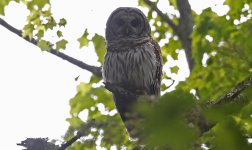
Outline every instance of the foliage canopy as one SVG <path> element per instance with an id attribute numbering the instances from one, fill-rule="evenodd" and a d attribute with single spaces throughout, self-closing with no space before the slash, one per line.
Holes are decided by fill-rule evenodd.
<path id="1" fill-rule="evenodd" d="M 236 0 L 226 0 L 223 5 L 229 6 L 229 11 L 223 15 L 220 16 L 210 8 L 205 9 L 201 14 L 192 13 L 194 23 L 193 32 L 190 36 L 192 40 L 191 45 L 191 54 L 194 64 L 189 77 L 184 81 L 179 82 L 175 89 L 171 92 L 167 92 L 171 86 L 163 83 L 162 88 L 163 94 L 160 99 L 159 103 L 153 106 L 148 103 L 142 101 L 136 104 L 136 109 L 145 119 L 140 124 L 142 132 L 141 137 L 139 141 L 130 139 L 119 116 L 115 111 L 115 108 L 111 93 L 106 90 L 101 83 L 103 78 L 93 75 L 90 79 L 90 83 L 82 83 L 77 86 L 77 93 L 69 102 L 71 109 L 70 111 L 71 117 L 66 119 L 70 125 L 64 137 L 66 142 L 76 135 L 76 131 L 84 130 L 91 120 L 95 120 L 96 124 L 89 128 L 82 137 L 81 139 L 75 142 L 68 148 L 69 150 L 90 149 L 96 149 L 97 143 L 102 147 L 109 148 L 114 145 L 119 149 L 124 148 L 128 149 L 135 148 L 139 148 L 140 143 L 145 143 L 145 149 L 155 148 L 176 150 L 201 149 L 208 148 L 220 150 L 226 149 L 230 150 L 247 149 L 252 149 L 252 144 L 248 142 L 252 137 L 252 88 L 249 87 L 231 98 L 223 97 L 220 96 L 230 94 L 231 89 L 236 88 L 237 84 L 251 76 L 252 68 L 252 18 L 252 0 L 246 0 L 240 1 Z M 63 18 L 59 20 L 55 20 L 51 11 L 50 0 L 15 0 L 15 2 L 25 4 L 30 13 L 27 17 L 27 24 L 23 27 L 22 36 L 37 40 L 37 45 L 44 51 L 49 51 L 53 48 L 59 51 L 65 49 L 68 42 L 62 33 L 61 29 L 67 26 L 67 20 Z M 180 32 L 187 32 L 185 28 L 180 28 L 177 33 L 163 17 L 159 15 L 154 15 L 156 12 L 151 5 L 144 0 L 139 0 L 139 5 L 148 8 L 147 16 L 153 27 L 152 33 L 155 40 L 159 42 L 162 47 L 162 51 L 164 64 L 168 63 L 170 58 L 177 60 L 179 52 L 183 50 L 182 36 L 177 34 Z M 97 34 L 88 39 L 88 30 L 86 29 L 81 37 L 75 37 L 79 43 L 81 48 L 92 43 L 98 57 L 98 61 L 102 64 L 104 60 L 105 47 L 105 38 Z M 180 18 L 176 13 L 167 15 L 174 24 L 178 24 L 183 14 L 179 9 L 183 3 L 179 0 L 170 0 L 168 4 L 180 13 Z M 174 80 L 170 73 L 179 73 L 179 66 L 174 66 L 165 70 L 163 80 Z M 51 29 L 57 29 L 55 34 L 59 40 L 52 42 L 44 38 L 44 34 Z M 12 0 L 0 0 L 0 14 L 4 16 L 4 8 Z M 88 113 L 88 120 L 82 120 L 79 116 L 83 112 Z M 216 105 L 207 105 L 210 101 L 214 103 L 220 99 L 226 102 Z M 159 2 L 153 2 L 156 6 Z"/>

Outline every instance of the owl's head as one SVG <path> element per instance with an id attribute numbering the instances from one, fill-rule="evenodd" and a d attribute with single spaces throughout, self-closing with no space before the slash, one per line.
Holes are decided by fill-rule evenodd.
<path id="1" fill-rule="evenodd" d="M 150 26 L 146 17 L 141 10 L 131 7 L 120 7 L 113 11 L 112 13 L 108 19 L 106 26 L 106 39 L 107 41 L 111 41 L 121 39 L 136 39 L 146 37 L 150 37 Z"/>

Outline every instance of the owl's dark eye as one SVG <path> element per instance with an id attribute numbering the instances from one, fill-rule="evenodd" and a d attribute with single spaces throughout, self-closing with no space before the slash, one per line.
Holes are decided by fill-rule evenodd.
<path id="1" fill-rule="evenodd" d="M 119 26 L 123 26 L 125 24 L 124 20 L 123 20 L 119 18 L 120 19 L 116 19 L 116 24 Z"/>
<path id="2" fill-rule="evenodd" d="M 136 27 L 139 25 L 139 21 L 136 19 L 135 19 L 131 21 L 131 26 Z"/>

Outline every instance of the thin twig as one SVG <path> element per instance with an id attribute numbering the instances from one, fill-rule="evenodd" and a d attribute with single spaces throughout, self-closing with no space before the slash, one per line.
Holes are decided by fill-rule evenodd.
<path id="1" fill-rule="evenodd" d="M 85 63 L 81 61 L 67 55 L 59 51 L 54 49 L 50 49 L 50 50 L 46 52 L 48 52 L 65 60 L 85 70 L 89 71 L 95 75 L 99 77 L 101 77 L 102 76 L 101 67 L 92 66 Z M 27 37 L 23 37 L 22 35 L 22 31 L 17 29 L 9 24 L 4 20 L 1 17 L 0 20 L 0 25 L 1 25 L 13 33 L 14 33 L 20 37 L 24 39 L 28 42 L 32 44 L 37 46 L 37 42 L 39 42 L 35 39 L 34 38 L 30 39 Z"/>
<path id="2" fill-rule="evenodd" d="M 79 133 L 78 135 L 79 131 L 76 136 L 75 136 L 68 141 L 59 148 L 58 150 L 64 150 L 68 147 L 70 146 L 75 142 L 81 137 L 83 136 L 80 134 Z"/>
<path id="3" fill-rule="evenodd" d="M 175 80 L 171 78 L 169 79 L 173 82 L 165 89 L 169 89 L 172 85 L 173 86 L 175 82 Z"/>
<path id="4" fill-rule="evenodd" d="M 157 7 L 155 3 L 150 1 L 151 0 L 144 0 L 146 4 L 148 4 L 156 13 L 157 11 L 157 13 L 161 18 L 163 20 L 170 25 L 176 34 L 179 34 L 177 33 L 178 31 L 178 26 L 165 14 Z"/>
<path id="5" fill-rule="evenodd" d="M 64 144 L 62 145 L 61 146 L 58 150 L 64 150 L 68 147 L 70 146 L 79 139 L 83 136 L 86 135 L 88 130 L 90 130 L 90 128 L 94 126 L 96 122 L 94 121 L 96 120 L 92 120 L 86 124 L 81 130 L 80 128 L 80 132 L 79 130 L 76 135 Z"/>

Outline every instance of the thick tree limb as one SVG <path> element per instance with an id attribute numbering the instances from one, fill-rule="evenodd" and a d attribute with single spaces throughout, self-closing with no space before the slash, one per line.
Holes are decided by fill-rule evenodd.
<path id="1" fill-rule="evenodd" d="M 182 47 L 184 48 L 188 64 L 190 70 L 191 72 L 194 66 L 194 62 L 192 56 L 192 40 L 191 35 L 193 31 L 193 27 L 194 23 L 192 14 L 191 9 L 191 7 L 188 1 L 189 0 L 177 0 L 177 6 L 180 13 L 179 24 L 179 31 L 178 35 L 182 43 Z"/>
<path id="2" fill-rule="evenodd" d="M 178 34 L 182 36 L 183 34 L 187 36 L 190 36 L 191 35 L 193 31 L 193 27 L 194 23 L 192 14 L 191 9 L 191 7 L 188 1 L 189 0 L 177 0 L 177 2 L 178 10 L 180 14 L 179 23 L 180 29 Z"/>
<path id="3" fill-rule="evenodd" d="M 241 93 L 243 91 L 252 85 L 252 76 L 250 76 L 243 81 L 239 83 L 228 93 L 218 98 L 217 100 L 213 101 L 212 100 L 208 101 L 207 102 L 204 107 L 206 107 L 205 106 L 210 108 L 222 104 L 230 102 L 234 102 L 235 98 L 237 98 Z M 214 125 L 215 124 L 210 124 L 207 122 L 206 122 L 204 118 L 201 118 L 200 120 L 201 122 L 199 128 L 200 126 L 201 131 L 203 131 L 203 133 L 210 130 Z M 202 113 L 199 115 L 203 116 Z"/>
<path id="4" fill-rule="evenodd" d="M 185 51 L 186 57 L 190 71 L 192 71 L 194 64 L 194 62 L 192 58 L 192 42 L 191 35 L 193 30 L 193 26 L 194 24 L 192 15 L 191 11 L 191 7 L 188 1 L 189 0 L 177 0 L 178 11 L 180 12 L 179 24 L 177 25 L 165 14 L 159 9 L 158 8 L 155 3 L 154 3 L 149 0 L 144 0 L 146 4 L 147 4 L 159 15 L 162 20 L 169 24 L 174 31 L 180 39 L 182 44 L 182 46 Z"/>
<path id="5" fill-rule="evenodd" d="M 101 67 L 92 66 L 85 63 L 81 61 L 67 55 L 59 51 L 54 49 L 50 49 L 50 50 L 46 52 L 48 52 L 65 60 L 85 70 L 89 71 L 95 75 L 100 77 L 102 76 Z M 1 18 L 0 19 L 0 25 L 1 25 L 13 33 L 14 33 L 20 37 L 24 39 L 30 43 L 37 46 L 37 42 L 39 42 L 35 39 L 34 38 L 30 39 L 27 37 L 24 38 L 22 35 L 22 31 L 15 28 L 9 24 Z"/>
<path id="6" fill-rule="evenodd" d="M 239 83 L 228 93 L 223 96 L 222 96 L 216 100 L 211 102 L 208 102 L 208 105 L 211 106 L 222 104 L 226 102 L 230 102 L 231 101 L 235 98 L 243 91 L 247 88 L 252 85 L 252 76 L 251 76 L 247 78 L 243 81 Z"/>

